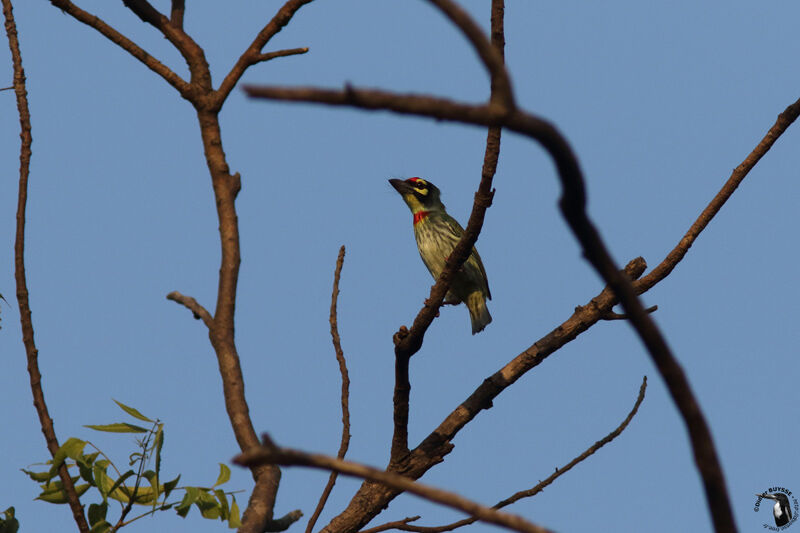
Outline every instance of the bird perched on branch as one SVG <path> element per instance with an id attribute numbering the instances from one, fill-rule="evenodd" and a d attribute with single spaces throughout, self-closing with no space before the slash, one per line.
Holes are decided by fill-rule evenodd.
<path id="1" fill-rule="evenodd" d="M 458 222 L 448 215 L 440 198 L 440 190 L 430 182 L 417 177 L 413 177 L 406 180 L 390 179 L 390 183 L 403 198 L 413 214 L 414 232 L 419 252 L 423 261 L 433 277 L 437 280 L 445 266 L 445 263 L 465 231 Z M 491 299 L 486 273 L 477 250 L 473 247 L 471 254 L 453 278 L 450 289 L 445 298 L 445 303 L 452 304 L 465 303 L 469 311 L 472 325 L 472 335 L 481 331 L 493 320 L 486 306 L 486 298 Z"/>

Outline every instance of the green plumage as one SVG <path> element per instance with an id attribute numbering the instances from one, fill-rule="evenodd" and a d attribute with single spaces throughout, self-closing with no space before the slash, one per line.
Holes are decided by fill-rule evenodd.
<path id="1" fill-rule="evenodd" d="M 440 199 L 440 190 L 431 183 L 419 178 L 411 178 L 405 181 L 395 179 L 389 180 L 392 185 L 402 196 L 414 215 L 414 231 L 418 249 L 423 261 L 434 279 L 438 278 L 444 268 L 446 260 L 450 255 L 464 232 L 460 224 L 447 213 Z M 445 303 L 456 304 L 464 302 L 470 313 L 473 334 L 482 331 L 492 320 L 486 305 L 486 299 L 492 299 L 485 270 L 477 250 L 473 247 L 472 252 L 459 271 L 455 275 L 445 299 Z"/>

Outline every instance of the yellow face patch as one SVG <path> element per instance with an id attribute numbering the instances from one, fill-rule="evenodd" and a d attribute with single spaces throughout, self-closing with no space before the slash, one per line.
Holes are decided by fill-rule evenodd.
<path id="1" fill-rule="evenodd" d="M 416 213 L 424 210 L 424 208 L 420 201 L 412 194 L 404 194 L 403 198 L 413 213 Z M 427 194 L 427 189 L 423 189 L 426 191 L 422 194 Z"/>
<path id="2" fill-rule="evenodd" d="M 420 194 L 424 196 L 428 194 L 428 183 L 424 180 L 420 178 L 412 178 L 408 180 L 413 184 L 413 186 L 415 191 Z"/>

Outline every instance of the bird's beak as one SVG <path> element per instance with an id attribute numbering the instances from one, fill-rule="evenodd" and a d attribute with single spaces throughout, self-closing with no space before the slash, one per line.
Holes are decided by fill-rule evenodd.
<path id="1" fill-rule="evenodd" d="M 389 182 L 396 191 L 402 195 L 408 194 L 412 192 L 412 187 L 404 181 L 399 179 L 388 179 Z"/>
<path id="2" fill-rule="evenodd" d="M 758 496 L 764 498 L 775 500 L 777 500 L 777 497 L 773 496 L 774 495 L 763 493 L 765 494 L 755 494 Z"/>

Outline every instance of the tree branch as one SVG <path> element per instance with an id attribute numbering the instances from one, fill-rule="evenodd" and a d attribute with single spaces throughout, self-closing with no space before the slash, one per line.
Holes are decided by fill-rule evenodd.
<path id="1" fill-rule="evenodd" d="M 459 510 L 476 517 L 481 521 L 525 533 L 543 533 L 547 530 L 530 522 L 519 516 L 494 510 L 467 499 L 451 492 L 418 483 L 404 476 L 356 463 L 318 454 L 311 454 L 296 450 L 276 447 L 267 434 L 262 434 L 263 443 L 261 447 L 248 450 L 232 459 L 237 464 L 248 466 L 260 464 L 277 464 L 283 466 L 302 466 L 338 472 L 343 475 L 371 480 L 394 488 L 401 491 L 411 493 L 430 501 Z"/>
<path id="2" fill-rule="evenodd" d="M 51 0 L 51 4 L 57 7 L 77 20 L 94 29 L 116 44 L 161 77 L 176 89 L 182 96 L 187 97 L 190 92 L 190 85 L 168 67 L 152 56 L 132 41 L 98 17 L 87 12 L 76 6 L 69 0 Z"/>
<path id="3" fill-rule="evenodd" d="M 266 53 L 260 54 L 253 58 L 253 64 L 261 62 L 265 62 L 277 58 L 289 56 L 293 55 L 306 54 L 310 49 L 306 47 L 297 48 L 287 49 Z"/>
<path id="4" fill-rule="evenodd" d="M 251 44 L 239 58 L 221 83 L 216 93 L 215 100 L 215 105 L 218 110 L 249 66 L 264 60 L 261 51 L 268 42 L 289 23 L 298 10 L 313 0 L 287 0 L 286 2 L 265 27 L 260 31 Z"/>
<path id="5" fill-rule="evenodd" d="M 419 516 L 414 516 L 412 517 L 408 517 L 404 519 L 390 522 L 371 528 L 359 531 L 359 533 L 381 533 L 381 532 L 393 529 L 397 529 L 401 526 L 417 520 L 421 517 Z"/>
<path id="6" fill-rule="evenodd" d="M 330 310 L 329 322 L 333 345 L 338 363 L 342 381 L 341 390 L 342 428 L 341 442 L 337 455 L 337 459 L 343 459 L 349 447 L 350 436 L 349 390 L 350 381 L 345 359 L 338 331 L 337 308 L 340 278 L 345 254 L 345 248 L 343 244 L 340 249 L 336 264 Z M 333 470 L 321 495 L 316 508 L 307 524 L 306 533 L 311 533 L 316 522 L 326 503 L 336 481 L 338 473 Z"/>
<path id="7" fill-rule="evenodd" d="M 185 0 L 171 0 L 171 8 L 170 23 L 175 27 L 179 29 L 183 30 L 183 24 L 185 9 Z"/>
<path id="8" fill-rule="evenodd" d="M 192 297 L 182 295 L 182 294 L 177 291 L 173 291 L 168 294 L 166 298 L 182 305 L 191 311 L 195 319 L 202 319 L 205 324 L 209 329 L 213 327 L 213 318 L 207 310 Z"/>
<path id="9" fill-rule="evenodd" d="M 728 180 L 698 217 L 677 245 L 669 253 L 661 263 L 634 285 L 635 289 L 641 294 L 649 290 L 667 276 L 683 258 L 701 233 L 731 196 L 751 170 L 770 149 L 778 139 L 800 115 L 800 98 L 779 114 L 776 121 L 757 145 L 739 166 L 735 168 Z"/>
<path id="10" fill-rule="evenodd" d="M 18 199 L 16 216 L 15 257 L 15 274 L 16 288 L 23 342 L 26 350 L 27 366 L 34 406 L 38 415 L 41 429 L 51 456 L 55 456 L 59 446 L 52 419 L 49 413 L 41 383 L 42 379 L 38 364 L 38 350 L 35 343 L 24 258 L 27 193 L 30 168 L 32 138 L 30 116 L 27 96 L 26 81 L 11 0 L 2 0 L 2 4 L 6 31 L 13 64 L 14 76 L 14 87 L 21 130 L 20 134 L 21 142 Z M 67 500 L 76 524 L 82 533 L 89 533 L 89 528 L 78 496 L 66 465 L 62 464 L 58 471 Z"/>
<path id="11" fill-rule="evenodd" d="M 512 504 L 524 498 L 533 497 L 575 466 L 589 457 L 602 447 L 612 441 L 624 431 L 637 412 L 645 396 L 647 381 L 646 375 L 639 390 L 637 398 L 632 409 L 619 426 L 560 469 L 556 468 L 553 474 L 530 489 L 518 492 L 510 497 L 495 504 L 492 508 L 499 509 Z M 435 527 L 428 527 L 403 524 L 395 529 L 420 533 L 441 533 L 474 523 L 476 521 L 473 517 L 449 524 Z"/>

